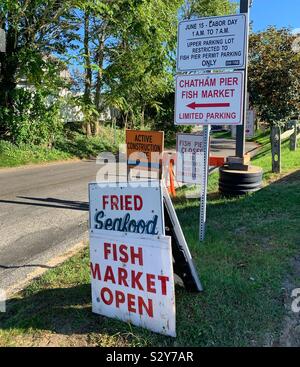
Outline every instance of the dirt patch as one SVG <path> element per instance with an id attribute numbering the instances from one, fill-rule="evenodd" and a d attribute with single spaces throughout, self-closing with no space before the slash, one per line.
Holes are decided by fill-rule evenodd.
<path id="1" fill-rule="evenodd" d="M 44 333 L 33 335 L 18 336 L 14 341 L 16 345 L 23 347 L 81 347 L 94 346 L 90 342 L 88 335 L 67 335 L 44 332 Z"/>

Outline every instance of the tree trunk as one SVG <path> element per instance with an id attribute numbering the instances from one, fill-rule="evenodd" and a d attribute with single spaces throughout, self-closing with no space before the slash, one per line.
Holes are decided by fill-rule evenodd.
<path id="1" fill-rule="evenodd" d="M 87 121 L 86 124 L 86 136 L 88 137 L 92 135 L 91 125 L 89 121 Z"/>
<path id="2" fill-rule="evenodd" d="M 91 89 L 92 79 L 91 60 L 90 56 L 89 39 L 90 39 L 89 32 L 89 12 L 85 12 L 84 19 L 84 45 L 85 73 L 85 80 L 84 99 L 84 103 L 87 105 L 91 104 Z M 85 121 L 86 136 L 91 136 L 92 134 L 90 119 L 91 118 L 87 116 L 86 112 L 84 117 Z M 85 109 L 86 111 L 86 106 Z"/>
<path id="3" fill-rule="evenodd" d="M 100 122 L 98 118 L 99 117 L 96 117 L 94 123 L 94 134 L 95 136 L 99 136 L 100 134 Z"/>
<path id="4" fill-rule="evenodd" d="M 89 14 L 87 11 L 84 16 L 84 49 L 85 57 L 84 55 L 85 63 L 85 83 L 84 98 L 84 102 L 88 105 L 91 101 L 91 89 L 92 79 L 91 60 L 90 56 L 89 39 L 90 39 L 89 34 Z"/>
<path id="5" fill-rule="evenodd" d="M 145 124 L 145 107 L 143 104 L 141 112 L 141 128 L 143 131 Z"/>
<path id="6" fill-rule="evenodd" d="M 128 112 L 125 112 L 123 115 L 123 126 L 126 130 L 127 129 L 128 119 Z"/>
<path id="7" fill-rule="evenodd" d="M 98 66 L 96 81 L 95 90 L 95 98 L 94 102 L 96 108 L 99 113 L 102 112 L 101 99 L 101 91 L 103 83 L 103 72 L 104 50 L 105 32 L 104 29 L 98 39 L 99 41 L 98 49 L 96 53 L 96 62 Z M 97 118 L 94 123 L 94 133 L 97 137 L 98 136 L 100 132 L 100 123 L 99 118 Z"/>
<path id="8" fill-rule="evenodd" d="M 103 31 L 99 38 L 99 44 L 98 49 L 96 53 L 96 60 L 98 68 L 97 75 L 95 90 L 95 105 L 98 112 L 101 112 L 102 107 L 100 101 L 101 103 L 101 90 L 103 83 L 103 71 L 104 51 L 104 47 L 105 35 L 104 31 Z"/>

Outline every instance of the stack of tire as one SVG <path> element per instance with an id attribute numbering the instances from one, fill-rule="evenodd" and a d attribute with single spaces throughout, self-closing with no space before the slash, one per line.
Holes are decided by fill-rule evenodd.
<path id="1" fill-rule="evenodd" d="M 219 192 L 223 195 L 228 197 L 245 195 L 251 193 L 258 191 L 261 188 L 262 184 L 263 170 L 259 167 L 253 166 L 249 166 L 247 171 L 229 169 L 228 165 L 220 166 L 219 186 Z"/>

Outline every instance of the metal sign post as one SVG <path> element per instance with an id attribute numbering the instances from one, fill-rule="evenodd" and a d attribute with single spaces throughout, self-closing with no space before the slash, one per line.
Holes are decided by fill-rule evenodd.
<path id="1" fill-rule="evenodd" d="M 209 165 L 209 145 L 210 129 L 210 125 L 206 125 L 203 129 L 204 139 L 204 163 L 202 167 L 203 171 L 203 173 L 201 176 L 202 179 L 200 191 L 200 209 L 199 232 L 199 239 L 200 241 L 204 241 L 205 236 L 206 216 L 206 212 L 207 190 L 208 173 Z"/>
<path id="2" fill-rule="evenodd" d="M 248 69 L 248 58 L 249 38 L 249 7 L 252 0 L 240 0 L 240 12 L 248 15 L 246 18 L 247 19 L 246 28 L 246 32 L 247 36 L 245 46 L 245 53 L 246 59 L 245 57 L 244 80 L 244 96 L 246 96 L 247 91 Z M 237 126 L 236 133 L 236 157 L 244 158 L 245 152 L 245 147 L 246 113 L 247 115 L 246 108 L 246 103 L 244 103 L 243 117 L 242 121 L 242 125 Z"/>

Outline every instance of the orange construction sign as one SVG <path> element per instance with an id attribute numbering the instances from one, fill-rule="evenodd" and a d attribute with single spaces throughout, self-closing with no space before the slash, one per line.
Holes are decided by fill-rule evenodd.
<path id="1" fill-rule="evenodd" d="M 130 130 L 126 130 L 127 158 L 127 162 L 128 166 L 133 167 L 138 167 L 138 169 L 152 170 L 156 170 L 162 171 L 162 153 L 164 149 L 164 132 L 158 131 L 146 131 Z"/>

